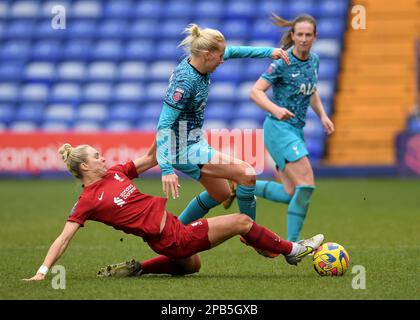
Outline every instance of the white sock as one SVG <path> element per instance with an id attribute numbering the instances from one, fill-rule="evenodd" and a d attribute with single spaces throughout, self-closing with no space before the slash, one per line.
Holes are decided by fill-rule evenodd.
<path id="1" fill-rule="evenodd" d="M 293 256 L 305 251 L 306 249 L 306 247 L 298 243 L 294 242 L 292 242 L 292 249 L 288 256 Z"/>

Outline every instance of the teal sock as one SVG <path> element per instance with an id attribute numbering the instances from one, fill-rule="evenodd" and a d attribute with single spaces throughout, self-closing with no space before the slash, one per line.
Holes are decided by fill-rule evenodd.
<path id="1" fill-rule="evenodd" d="M 314 186 L 296 186 L 294 195 L 291 200 L 288 208 L 287 225 L 287 240 L 293 242 L 300 240 L 300 232 L 303 226 L 304 221 L 306 217 L 312 193 L 315 188 Z"/>
<path id="2" fill-rule="evenodd" d="M 288 204 L 293 197 L 287 193 L 284 189 L 283 185 L 277 182 L 273 181 L 269 181 L 257 180 L 256 183 L 255 195 L 258 197 L 261 197 L 271 201 L 284 203 Z"/>
<path id="3" fill-rule="evenodd" d="M 187 207 L 184 210 L 178 217 L 178 218 L 183 224 L 187 224 L 192 222 L 203 217 L 207 214 L 210 209 L 216 206 L 220 203 L 212 198 L 207 191 L 204 191 L 198 195 L 198 196 L 191 200 Z"/>
<path id="4" fill-rule="evenodd" d="M 237 201 L 240 212 L 245 214 L 249 216 L 251 219 L 255 220 L 256 216 L 256 211 L 255 190 L 255 186 L 247 186 L 239 185 L 238 183 L 237 187 L 236 192 Z"/>

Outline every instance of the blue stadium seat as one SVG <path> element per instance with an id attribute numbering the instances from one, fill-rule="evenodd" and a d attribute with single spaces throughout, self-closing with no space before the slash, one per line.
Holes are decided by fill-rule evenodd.
<path id="1" fill-rule="evenodd" d="M 122 39 L 128 36 L 129 36 L 129 30 L 128 23 L 126 20 L 122 19 L 108 19 L 110 20 L 105 20 L 100 24 L 98 32 L 98 36 L 105 39 Z"/>
<path id="2" fill-rule="evenodd" d="M 281 16 L 285 11 L 288 5 L 288 4 L 283 1 L 285 0 L 272 0 L 268 1 L 261 1 L 263 2 L 257 4 L 255 8 L 258 18 L 263 19 L 265 19 L 266 22 L 270 23 L 269 19 L 270 19 L 272 13 L 274 13 Z"/>
<path id="3" fill-rule="evenodd" d="M 134 103 L 118 103 L 116 104 L 111 106 L 110 109 L 109 118 L 115 120 L 132 121 L 136 121 L 140 118 L 140 114 L 141 106 L 138 105 L 140 104 Z"/>
<path id="4" fill-rule="evenodd" d="M 206 28 L 219 29 L 221 24 L 221 20 L 219 19 L 211 18 L 201 17 L 193 20 L 193 23 L 197 24 L 201 28 Z"/>
<path id="5" fill-rule="evenodd" d="M 97 26 L 97 22 L 93 20 L 79 19 L 75 19 L 77 20 L 74 20 L 66 26 L 66 32 L 69 38 L 78 39 L 76 40 L 85 39 L 90 39 L 95 37 L 98 29 Z"/>
<path id="6" fill-rule="evenodd" d="M 144 98 L 144 91 L 143 87 L 140 83 L 134 82 L 126 82 L 128 83 L 122 82 L 124 83 L 120 83 L 115 86 L 113 96 L 113 100 L 117 101 L 126 102 L 139 102 L 143 100 Z"/>
<path id="7" fill-rule="evenodd" d="M 30 18 L 37 16 L 37 15 L 40 10 L 38 1 L 15 1 L 12 3 L 10 3 L 8 14 L 10 17 L 15 19 Z"/>
<path id="8" fill-rule="evenodd" d="M 38 125 L 39 124 L 40 124 L 44 116 L 43 115 L 44 109 L 44 105 L 39 103 L 30 103 L 28 104 L 22 104 L 16 111 L 15 116 L 15 120 L 20 121 L 32 121 Z"/>
<path id="9" fill-rule="evenodd" d="M 243 72 L 243 79 L 247 81 L 255 81 L 267 70 L 270 65 L 271 61 L 267 59 L 255 59 L 247 63 L 243 63 L 247 66 L 245 72 Z"/>
<path id="10" fill-rule="evenodd" d="M 258 4 L 259 3 L 255 3 L 255 5 L 253 0 L 230 0 L 225 8 L 224 13 L 224 17 L 227 19 L 234 19 L 239 18 L 250 19 L 254 17 L 256 8 L 257 8 Z"/>
<path id="11" fill-rule="evenodd" d="M 349 5 L 349 1 L 347 0 L 323 0 L 319 6 L 318 16 L 321 17 L 328 17 L 345 19 L 346 18 Z"/>
<path id="12" fill-rule="evenodd" d="M 324 137 L 325 136 L 324 129 L 321 122 L 318 120 L 309 118 L 308 120 L 307 118 L 306 124 L 304 128 L 304 132 L 305 136 L 310 137 L 316 139 L 320 139 Z"/>
<path id="13" fill-rule="evenodd" d="M 125 46 L 125 50 L 123 55 L 125 59 L 134 60 L 144 61 L 148 61 L 154 58 L 155 49 L 153 41 L 145 40 L 132 40 Z"/>
<path id="14" fill-rule="evenodd" d="M 62 44 L 60 41 L 52 40 L 40 40 L 35 44 L 31 50 L 31 58 L 35 60 L 45 60 L 49 61 L 57 59 L 62 57 Z"/>
<path id="15" fill-rule="evenodd" d="M 91 40 L 76 40 L 76 39 L 67 42 L 62 53 L 64 59 L 73 59 L 71 60 L 78 59 L 76 60 L 88 59 L 92 48 L 93 48 L 93 45 Z"/>
<path id="16" fill-rule="evenodd" d="M 56 76 L 58 81 L 67 80 L 78 80 L 80 81 L 85 78 L 86 74 L 86 70 L 85 66 L 83 62 L 75 61 L 66 61 L 57 65 L 57 72 Z"/>
<path id="17" fill-rule="evenodd" d="M 131 121 L 125 120 L 112 120 L 114 119 L 107 121 L 105 124 L 104 129 L 108 131 L 117 132 L 129 131 L 133 129 L 133 125 Z"/>
<path id="18" fill-rule="evenodd" d="M 4 19 L 6 18 L 8 14 L 9 4 L 6 2 L 0 2 L 0 19 Z"/>
<path id="19" fill-rule="evenodd" d="M 116 64 L 112 62 L 102 61 L 96 61 L 91 63 L 90 63 L 88 67 L 87 68 L 87 79 L 91 81 L 111 81 L 115 79 L 116 78 L 117 70 Z"/>
<path id="20" fill-rule="evenodd" d="M 11 104 L 0 103 L 0 124 L 2 123 L 6 125 L 8 124 L 14 119 L 15 115 L 15 111 L 13 105 Z"/>
<path id="21" fill-rule="evenodd" d="M 128 1 L 124 0 L 125 1 L 109 1 L 105 4 L 103 8 L 102 15 L 105 18 L 120 18 L 127 19 L 133 16 L 134 15 L 133 10 L 134 4 L 132 1 Z"/>
<path id="22" fill-rule="evenodd" d="M 333 97 L 335 89 L 335 82 L 331 81 L 321 80 L 319 80 L 317 86 L 317 91 L 318 91 L 320 95 L 322 100 L 331 100 Z"/>
<path id="23" fill-rule="evenodd" d="M 60 121 L 45 121 L 41 124 L 40 128 L 42 131 L 49 132 L 64 132 L 69 131 L 71 127 L 68 123 Z"/>
<path id="24" fill-rule="evenodd" d="M 136 5 L 134 9 L 134 13 L 137 18 L 160 18 L 162 14 L 162 12 L 165 8 L 165 4 L 160 1 L 154 0 L 144 0 L 146 1 L 141 1 Z"/>
<path id="25" fill-rule="evenodd" d="M 257 120 L 246 118 L 235 118 L 230 124 L 230 128 L 233 129 L 255 129 L 262 128 L 262 122 Z"/>
<path id="26" fill-rule="evenodd" d="M 136 21 L 130 26 L 130 30 L 128 30 L 128 34 L 133 38 L 131 39 L 139 40 L 137 39 L 151 40 L 160 39 L 161 35 L 160 29 L 161 25 L 159 20 L 155 19 L 141 19 Z"/>
<path id="27" fill-rule="evenodd" d="M 19 92 L 19 86 L 17 83 L 11 82 L 0 82 L 0 102 L 12 102 L 16 100 L 18 96 Z"/>
<path id="28" fill-rule="evenodd" d="M 30 41 L 22 40 L 11 40 L 7 42 L 0 46 L 0 58 L 2 61 L 7 60 L 17 60 L 22 61 L 26 59 L 29 55 L 30 50 L 31 46 Z"/>
<path id="29" fill-rule="evenodd" d="M 37 124 L 35 122 L 31 121 L 14 121 L 10 123 L 9 128 L 11 131 L 16 132 L 32 132 L 37 130 L 38 128 Z"/>
<path id="30" fill-rule="evenodd" d="M 55 67 L 53 63 L 47 62 L 32 62 L 28 64 L 27 65 L 23 75 L 26 80 L 31 81 L 50 81 L 54 79 L 55 73 Z"/>
<path id="31" fill-rule="evenodd" d="M 21 62 L 15 61 L 17 62 L 1 62 L 0 65 L 0 81 L 7 81 L 20 80 L 21 77 L 24 69 L 24 64 Z"/>
<path id="32" fill-rule="evenodd" d="M 97 42 L 91 52 L 91 57 L 94 59 L 103 59 L 118 60 L 122 57 L 123 53 L 123 47 L 120 40 L 102 40 L 98 42 Z"/>
<path id="33" fill-rule="evenodd" d="M 89 82 L 84 86 L 82 100 L 88 102 L 109 102 L 112 96 L 112 84 L 103 82 Z"/>
<path id="34" fill-rule="evenodd" d="M 141 120 L 136 123 L 135 128 L 136 130 L 148 132 L 151 131 L 155 132 L 157 127 L 158 122 L 157 118 L 156 120 Z"/>
<path id="35" fill-rule="evenodd" d="M 64 123 L 67 125 L 69 125 L 75 120 L 76 116 L 76 109 L 73 104 L 69 103 L 59 103 L 55 104 L 51 104 L 47 106 L 44 112 L 44 122 L 55 122 Z"/>
<path id="36" fill-rule="evenodd" d="M 248 21 L 244 19 L 236 19 L 234 20 L 228 20 L 224 23 L 223 23 L 219 29 L 223 34 L 228 41 L 231 39 L 240 39 L 245 40 L 248 38 L 250 29 L 250 25 Z"/>
<path id="37" fill-rule="evenodd" d="M 345 29 L 345 23 L 346 23 L 343 19 L 335 18 L 326 18 L 322 19 L 317 20 L 317 33 L 319 38 L 332 38 L 340 40 L 344 37 L 343 36 Z"/>
<path id="38" fill-rule="evenodd" d="M 217 18 L 222 18 L 224 10 L 224 3 L 221 1 L 208 0 L 204 0 L 202 1 L 198 1 L 195 6 L 195 10 L 194 14 L 197 19 L 208 18 L 213 18 L 213 19 Z"/>
<path id="39" fill-rule="evenodd" d="M 216 82 L 219 81 L 231 81 L 237 84 L 241 80 L 243 71 L 242 62 L 241 60 L 240 60 L 233 59 L 226 62 L 217 68 L 215 72 L 212 75 L 212 81 Z"/>
<path id="40" fill-rule="evenodd" d="M 85 104 L 81 104 L 78 109 L 77 116 L 78 121 L 93 121 L 97 123 L 101 123 L 107 119 L 108 119 L 108 110 L 106 105 L 101 103 L 87 103 Z"/>
<path id="41" fill-rule="evenodd" d="M 252 102 L 244 102 L 239 105 L 239 107 L 235 111 L 236 116 L 243 119 L 252 119 L 257 121 L 262 124 L 267 114 L 265 111 Z"/>
<path id="42" fill-rule="evenodd" d="M 218 83 L 214 83 L 210 89 L 209 96 L 209 101 L 214 102 L 233 102 L 236 97 L 236 86 L 230 82 L 216 82 Z"/>
<path id="43" fill-rule="evenodd" d="M 158 121 L 162 108 L 162 102 L 157 102 L 153 103 L 149 103 L 143 106 L 139 107 L 140 119 L 144 122 L 145 120 L 149 121 L 153 121 L 155 124 L 155 128 L 157 127 Z"/>
<path id="44" fill-rule="evenodd" d="M 181 18 L 190 20 L 193 15 L 193 12 L 195 4 L 192 1 L 186 0 L 181 1 L 177 0 L 170 0 L 165 6 L 164 10 L 162 10 L 162 15 L 167 18 Z"/>
<path id="45" fill-rule="evenodd" d="M 268 40 L 277 41 L 279 40 L 281 35 L 280 30 L 280 28 L 274 25 L 267 19 L 257 19 L 259 20 L 255 20 L 253 25 L 251 29 L 250 30 L 250 38 L 254 39 L 263 40 L 261 39 Z"/>
<path id="46" fill-rule="evenodd" d="M 71 18 L 96 18 L 100 16 L 102 12 L 101 1 L 84 0 L 74 1 L 72 7 L 68 10 L 69 12 L 68 13 Z"/>
<path id="47" fill-rule="evenodd" d="M 60 9 L 61 12 L 62 8 L 60 7 L 63 7 L 67 15 L 68 11 L 70 7 L 70 2 L 74 1 L 72 0 L 48 0 L 42 2 L 42 6 L 39 11 L 38 13 L 38 17 L 43 18 L 48 18 L 51 22 L 51 17 L 56 14 L 57 14 Z M 53 14 L 53 10 L 54 8 L 54 12 Z"/>
<path id="48" fill-rule="evenodd" d="M 243 81 L 238 87 L 237 92 L 236 101 L 241 102 L 250 102 L 250 97 L 251 89 L 255 83 L 255 82 L 257 78 L 256 77 L 255 81 Z"/>
<path id="49" fill-rule="evenodd" d="M 338 61 L 335 59 L 325 59 L 320 63 L 319 72 L 319 80 L 330 80 L 335 81 L 335 79 L 338 73 Z"/>
<path id="50" fill-rule="evenodd" d="M 35 28 L 35 21 L 32 19 L 20 19 L 9 22 L 3 36 L 10 39 L 30 39 L 32 36 L 34 32 Z"/>
<path id="51" fill-rule="evenodd" d="M 47 84 L 37 83 L 30 83 L 22 85 L 20 92 L 20 98 L 22 101 L 29 102 L 43 102 L 47 101 L 49 92 L 49 89 Z"/>
<path id="52" fill-rule="evenodd" d="M 120 64 L 118 70 L 118 78 L 120 81 L 123 80 L 142 80 L 146 79 L 148 75 L 147 70 L 147 66 L 145 62 L 135 61 L 125 61 Z"/>
<path id="53" fill-rule="evenodd" d="M 157 43 L 155 47 L 155 50 L 153 58 L 155 60 L 174 60 L 179 61 L 184 54 L 185 54 L 183 50 L 182 49 L 178 47 L 179 43 L 179 41 L 173 40 L 165 40 Z"/>
<path id="54" fill-rule="evenodd" d="M 309 154 L 309 158 L 312 164 L 317 164 L 322 156 L 323 158 L 325 147 L 325 139 L 323 138 L 314 138 L 307 136 L 305 136 L 305 140 L 306 144 Z"/>
<path id="55" fill-rule="evenodd" d="M 323 57 L 324 58 L 337 58 L 340 56 L 341 52 L 341 41 L 337 39 L 318 39 L 314 44 L 312 50 L 319 55 L 322 64 Z"/>
<path id="56" fill-rule="evenodd" d="M 81 121 L 77 121 L 73 124 L 72 129 L 77 132 L 98 132 L 102 130 L 102 124 L 101 122 L 89 120 L 90 121 L 82 120 Z"/>
<path id="57" fill-rule="evenodd" d="M 165 95 L 168 88 L 168 82 L 155 82 L 148 84 L 145 89 L 145 92 L 147 101 L 160 103 L 161 106 Z"/>
<path id="58" fill-rule="evenodd" d="M 213 129 L 214 130 L 229 129 L 229 123 L 226 121 L 222 119 L 210 119 L 204 121 L 203 128 L 205 130 L 209 130 Z"/>
<path id="59" fill-rule="evenodd" d="M 57 82 L 59 83 L 55 83 L 51 90 L 50 94 L 49 101 L 54 102 L 78 102 L 81 96 L 81 92 L 80 85 L 76 83 L 63 83 Z"/>
<path id="60" fill-rule="evenodd" d="M 172 61 L 157 61 L 159 62 L 154 62 L 149 65 L 149 76 L 151 80 L 158 81 L 168 81 L 169 78 L 176 66 L 176 62 Z"/>
<path id="61" fill-rule="evenodd" d="M 314 16 L 312 17 L 317 17 L 319 12 L 318 8 L 319 4 L 311 0 L 306 0 L 304 1 L 293 1 L 288 4 L 287 9 L 287 13 L 285 14 L 285 18 L 288 19 L 292 20 L 298 16 L 302 14 L 308 14 Z"/>
<path id="62" fill-rule="evenodd" d="M 228 122 L 232 120 L 237 115 L 236 111 L 231 103 L 215 103 L 213 102 L 206 107 L 205 112 L 205 117 L 206 121 L 209 120 L 223 120 Z"/>
<path id="63" fill-rule="evenodd" d="M 46 20 L 42 20 L 36 25 L 35 29 L 34 36 L 39 39 L 51 40 L 55 39 L 57 40 L 64 39 L 67 35 L 67 21 L 66 24 L 66 28 L 64 29 L 56 28 L 52 28 L 51 13 Z"/>
<path id="64" fill-rule="evenodd" d="M 160 37 L 164 39 L 182 40 L 185 36 L 185 34 L 183 34 L 184 29 L 187 27 L 190 22 L 189 20 L 185 19 L 169 19 L 167 20 L 163 20 L 163 21 L 159 27 Z"/>

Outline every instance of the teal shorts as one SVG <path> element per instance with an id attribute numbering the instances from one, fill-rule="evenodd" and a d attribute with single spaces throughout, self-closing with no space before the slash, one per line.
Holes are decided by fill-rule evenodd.
<path id="1" fill-rule="evenodd" d="M 286 122 L 277 120 L 271 117 L 267 117 L 264 122 L 263 128 L 264 130 L 264 143 L 268 152 L 275 162 L 278 168 L 283 171 L 287 162 L 294 162 L 308 155 L 309 153 L 305 145 L 303 129 L 297 128 Z"/>
<path id="2" fill-rule="evenodd" d="M 177 170 L 185 174 L 198 181 L 201 177 L 201 169 L 203 165 L 209 163 L 212 157 L 216 151 L 212 148 L 210 146 L 207 141 L 201 139 L 200 141 L 191 145 L 187 146 L 186 151 L 177 153 L 177 163 L 172 166 Z"/>

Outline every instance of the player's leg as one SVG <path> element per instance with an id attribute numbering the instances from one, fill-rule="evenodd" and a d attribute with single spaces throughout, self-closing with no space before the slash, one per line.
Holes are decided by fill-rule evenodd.
<path id="1" fill-rule="evenodd" d="M 203 217 L 209 212 L 209 210 L 218 205 L 225 199 L 230 195 L 230 190 L 227 181 L 223 179 L 208 177 L 200 177 L 200 183 L 204 186 L 206 190 L 201 193 L 193 199 L 192 199 L 188 205 L 184 210 L 178 217 L 178 218 L 183 224 L 187 224 Z"/>
<path id="2" fill-rule="evenodd" d="M 255 196 L 263 198 L 271 201 L 278 202 L 288 204 L 290 201 L 294 193 L 294 186 L 293 182 L 286 172 L 277 169 L 276 174 L 276 181 L 257 180 L 256 185 Z"/>
<path id="3" fill-rule="evenodd" d="M 286 165 L 285 172 L 291 179 L 295 187 L 295 191 L 288 208 L 287 227 L 287 239 L 291 241 L 298 241 L 300 237 L 300 233 L 302 229 L 308 210 L 312 194 L 315 188 L 313 171 L 311 165 L 307 156 L 306 156 L 293 162 L 291 162 Z"/>
<path id="4" fill-rule="evenodd" d="M 276 234 L 252 221 L 248 216 L 241 214 L 231 214 L 207 219 L 209 231 L 208 232 L 208 238 L 212 247 L 216 246 L 236 235 L 242 235 L 246 242 L 260 253 L 264 251 L 282 254 L 287 257 L 288 263 L 295 264 L 308 254 L 317 248 L 322 243 L 324 236 L 320 234 L 301 243 L 291 242 L 281 238 Z"/>
<path id="5" fill-rule="evenodd" d="M 215 151 L 210 162 L 202 166 L 201 173 L 202 177 L 222 178 L 234 181 L 237 183 L 236 194 L 239 208 L 241 213 L 243 213 L 255 220 L 256 214 L 255 189 L 256 173 L 252 166 L 243 161 L 222 153 Z"/>

